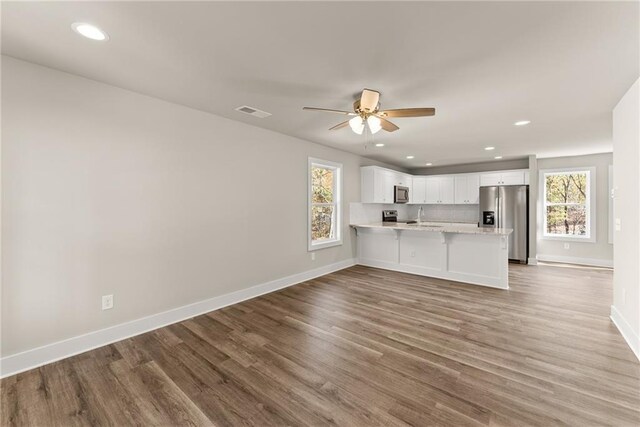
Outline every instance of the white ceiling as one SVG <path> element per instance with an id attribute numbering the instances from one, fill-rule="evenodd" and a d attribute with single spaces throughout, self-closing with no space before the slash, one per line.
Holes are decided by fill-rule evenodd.
<path id="1" fill-rule="evenodd" d="M 2 2 L 2 53 L 233 119 L 410 168 L 433 162 L 435 166 L 492 160 L 496 154 L 508 159 L 534 154 L 544 157 L 611 151 L 611 109 L 640 74 L 639 2 L 402 2 L 256 2 Z M 437 107 L 436 117 L 395 119 L 401 129 L 393 134 L 377 133 L 373 141 L 387 144 L 384 148 L 365 147 L 365 137 L 356 135 L 347 128 L 331 132 L 326 129 L 342 120 L 342 116 L 302 111 L 303 106 L 348 109 L 364 87 L 380 90 L 382 108 Z M 85 39 L 70 31 L 72 22 L 92 22 L 109 33 L 111 40 L 104 44 Z M 234 111 L 240 105 L 249 105 L 274 114 L 262 120 Z M 511 124 L 524 118 L 533 121 L 529 126 L 516 127 Z M 491 153 L 482 149 L 489 145 L 498 147 Z"/>

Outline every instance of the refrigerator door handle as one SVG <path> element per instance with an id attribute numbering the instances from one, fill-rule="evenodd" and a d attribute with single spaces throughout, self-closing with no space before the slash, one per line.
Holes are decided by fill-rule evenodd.
<path id="1" fill-rule="evenodd" d="M 496 224 L 496 228 L 502 228 L 502 219 L 501 204 L 501 200 L 500 195 L 498 190 L 498 194 L 496 198 L 496 215 L 497 219 Z"/>

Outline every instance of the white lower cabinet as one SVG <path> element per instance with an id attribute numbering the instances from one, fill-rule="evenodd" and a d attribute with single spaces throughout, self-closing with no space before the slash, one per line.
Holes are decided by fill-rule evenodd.
<path id="1" fill-rule="evenodd" d="M 357 247 L 358 263 L 362 265 L 486 286 L 504 289 L 508 289 L 508 235 L 491 234 L 487 235 L 430 231 L 396 230 L 381 226 L 376 228 L 356 226 L 358 230 L 357 235 Z"/>

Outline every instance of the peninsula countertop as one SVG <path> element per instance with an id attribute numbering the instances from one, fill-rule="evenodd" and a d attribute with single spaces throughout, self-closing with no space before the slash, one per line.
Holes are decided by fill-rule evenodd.
<path id="1" fill-rule="evenodd" d="M 354 224 L 350 224 L 351 227 L 356 228 L 375 228 L 401 230 L 452 233 L 466 234 L 487 235 L 508 235 L 513 232 L 513 229 L 501 228 L 495 228 L 471 226 L 466 224 L 456 225 L 446 224 L 448 225 L 438 225 L 428 222 L 409 224 L 405 223 L 383 222 L 374 222 L 376 223 Z"/>

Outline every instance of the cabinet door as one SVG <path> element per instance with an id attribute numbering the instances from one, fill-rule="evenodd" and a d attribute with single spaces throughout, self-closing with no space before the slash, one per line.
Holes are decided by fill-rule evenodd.
<path id="1" fill-rule="evenodd" d="M 452 177 L 440 177 L 439 180 L 439 189 L 440 197 L 439 199 L 441 204 L 454 204 L 454 195 L 455 191 L 454 178 Z"/>
<path id="2" fill-rule="evenodd" d="M 440 203 L 440 178 L 434 177 L 427 177 L 425 180 L 425 204 L 436 204 Z"/>
<path id="3" fill-rule="evenodd" d="M 382 203 L 394 203 L 394 186 L 396 181 L 396 177 L 394 173 L 387 171 L 383 171 L 382 184 Z"/>
<path id="4" fill-rule="evenodd" d="M 410 175 L 402 174 L 397 174 L 396 177 L 396 181 L 395 185 L 403 186 L 408 187 L 410 188 L 412 183 L 412 178 Z"/>
<path id="5" fill-rule="evenodd" d="M 511 172 L 506 172 L 502 174 L 502 180 L 501 185 L 524 185 L 524 171 L 513 171 Z"/>
<path id="6" fill-rule="evenodd" d="M 467 204 L 479 204 L 479 194 L 480 180 L 480 176 L 476 174 L 472 175 L 467 175 L 467 179 L 466 186 L 467 190 L 466 195 Z"/>
<path id="7" fill-rule="evenodd" d="M 413 177 L 412 189 L 410 191 L 410 198 L 412 204 L 424 204 L 426 201 L 426 178 L 420 177 Z"/>
<path id="8" fill-rule="evenodd" d="M 468 189 L 467 191 L 468 185 L 467 186 L 468 180 L 467 176 L 456 176 L 454 182 L 455 204 L 466 204 L 468 199 Z"/>
<path id="9" fill-rule="evenodd" d="M 502 173 L 489 173 L 487 174 L 482 174 L 480 177 L 480 185 L 483 186 L 491 186 L 500 185 L 502 180 Z"/>

